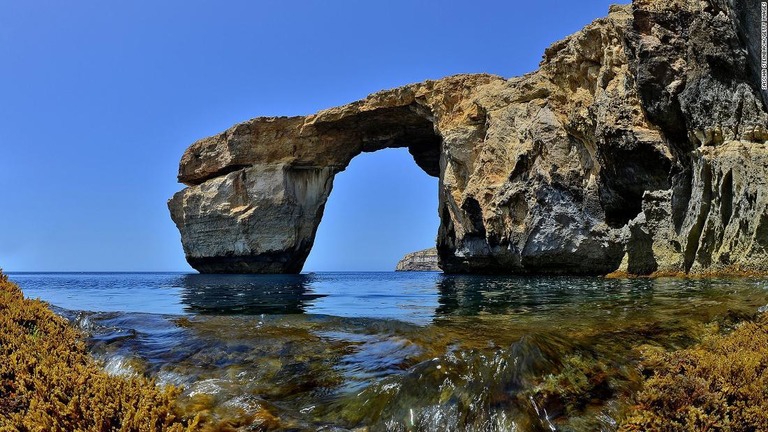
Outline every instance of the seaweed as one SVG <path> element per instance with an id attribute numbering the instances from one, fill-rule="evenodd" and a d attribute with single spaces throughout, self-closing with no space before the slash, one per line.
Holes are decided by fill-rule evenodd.
<path id="1" fill-rule="evenodd" d="M 652 348 L 644 349 L 640 370 L 645 377 L 642 390 L 635 395 L 632 408 L 620 427 L 620 431 L 763 431 L 768 430 L 768 314 L 762 314 L 753 321 L 743 322 L 729 333 L 723 334 L 714 329 L 695 347 L 669 352 Z"/>
<path id="2" fill-rule="evenodd" d="M 124 378 L 108 375 L 88 353 L 81 334 L 48 308 L 43 301 L 25 299 L 20 289 L 0 271 L 0 431 L 169 431 L 176 432 L 197 430 L 199 418 L 185 418 L 176 405 L 179 390 L 171 387 L 160 388 L 150 379 L 143 377 Z"/>

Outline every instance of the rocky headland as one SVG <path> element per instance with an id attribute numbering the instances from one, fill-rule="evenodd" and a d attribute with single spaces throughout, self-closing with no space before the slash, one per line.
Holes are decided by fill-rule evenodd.
<path id="1" fill-rule="evenodd" d="M 203 273 L 299 273 L 311 249 L 334 178 L 358 153 L 406 146 L 418 166 L 439 180 L 437 252 L 441 269 L 449 273 L 586 274 L 708 274 L 768 272 L 768 116 L 757 76 L 757 56 L 752 11 L 745 0 L 635 0 L 631 5 L 611 7 L 608 15 L 546 49 L 538 71 L 510 79 L 484 74 L 454 76 L 378 92 L 362 100 L 307 116 L 256 118 L 194 143 L 183 155 L 177 179 L 188 186 L 168 201 L 172 217 L 179 229 L 188 263 Z"/>
<path id="2" fill-rule="evenodd" d="M 438 262 L 438 256 L 436 248 L 430 248 L 406 254 L 396 265 L 395 271 L 441 271 Z"/>

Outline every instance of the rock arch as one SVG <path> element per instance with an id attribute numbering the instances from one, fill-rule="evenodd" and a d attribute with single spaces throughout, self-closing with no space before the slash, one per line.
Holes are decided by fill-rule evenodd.
<path id="1" fill-rule="evenodd" d="M 336 174 L 345 169 L 354 157 L 364 152 L 374 152 L 381 149 L 407 147 L 416 164 L 431 176 L 440 177 L 443 151 L 443 133 L 438 118 L 449 110 L 454 114 L 463 110 L 467 101 L 455 95 L 470 94 L 470 89 L 502 79 L 488 75 L 469 75 L 436 82 L 429 82 L 374 94 L 365 100 L 305 117 L 258 118 L 239 124 L 220 134 L 197 142 L 186 151 L 182 159 L 178 179 L 189 187 L 174 196 L 169 203 L 172 216 L 180 230 L 187 259 L 191 266 L 203 273 L 299 273 L 310 251 Z M 469 126 L 465 133 L 480 135 L 483 123 Z"/>
<path id="2" fill-rule="evenodd" d="M 298 273 L 309 253 L 335 177 L 358 154 L 390 147 L 407 147 L 420 168 L 439 179 L 439 224 L 437 249 L 441 268 L 447 272 L 604 274 L 619 270 L 631 273 L 722 272 L 768 272 L 768 113 L 747 71 L 748 55 L 739 36 L 738 14 L 711 14 L 721 2 L 647 0 L 610 8 L 610 14 L 546 50 L 539 70 L 511 80 L 484 74 L 454 76 L 383 91 L 356 102 L 308 116 L 253 119 L 193 144 L 182 156 L 178 179 L 188 186 L 169 201 L 170 213 L 179 230 L 188 262 L 203 273 Z"/>

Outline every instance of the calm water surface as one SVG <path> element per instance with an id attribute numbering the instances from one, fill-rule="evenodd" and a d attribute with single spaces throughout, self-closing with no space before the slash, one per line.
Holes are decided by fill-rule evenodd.
<path id="1" fill-rule="evenodd" d="M 724 329 L 768 304 L 768 279 L 729 279 L 717 280 L 487 277 L 475 276 L 448 276 L 436 273 L 326 273 L 274 276 L 230 276 L 164 273 L 13 273 L 10 278 L 19 284 L 27 297 L 43 299 L 90 335 L 90 348 L 112 374 L 143 374 L 183 388 L 182 404 L 192 413 L 203 412 L 209 421 L 244 430 L 521 430 L 612 430 L 640 380 L 636 367 L 641 347 L 673 349 L 693 344 L 705 329 L 717 325 Z"/>

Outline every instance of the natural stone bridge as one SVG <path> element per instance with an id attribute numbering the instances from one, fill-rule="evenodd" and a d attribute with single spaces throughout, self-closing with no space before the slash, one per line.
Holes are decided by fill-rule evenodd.
<path id="1" fill-rule="evenodd" d="M 181 162 L 179 180 L 192 186 L 175 196 L 170 205 L 174 219 L 180 226 L 185 245 L 195 245 L 187 254 L 190 265 L 203 272 L 299 272 L 311 249 L 335 175 L 346 168 L 353 158 L 363 152 L 372 152 L 387 148 L 407 147 L 417 165 L 429 175 L 439 177 L 447 165 L 443 151 L 445 138 L 463 147 L 474 141 L 477 146 L 485 139 L 484 116 L 467 97 L 480 86 L 505 80 L 488 75 L 466 75 L 377 93 L 362 101 L 307 117 L 275 118 L 259 118 L 240 124 L 221 134 L 198 142 L 188 149 Z M 441 208 L 462 204 L 441 201 Z"/>
<path id="2" fill-rule="evenodd" d="M 638 0 L 631 6 L 612 7 L 610 15 L 547 49 L 539 71 L 509 80 L 489 75 L 460 75 L 380 92 L 360 101 L 305 117 L 258 118 L 237 125 L 220 134 L 194 143 L 182 157 L 178 180 L 189 186 L 169 200 L 171 215 L 179 228 L 188 262 L 200 272 L 299 273 L 311 249 L 334 178 L 359 153 L 406 146 L 417 165 L 430 175 L 439 177 L 439 229 L 436 242 L 441 266 L 447 272 L 604 274 L 620 269 L 631 273 L 767 271 L 768 267 L 768 116 L 753 80 L 733 13 L 716 5 L 723 2 Z"/>

